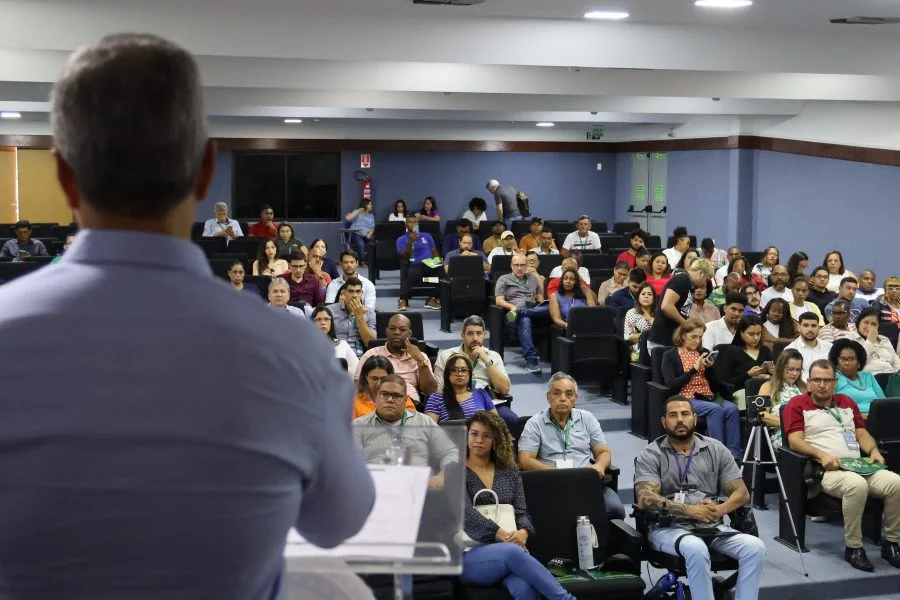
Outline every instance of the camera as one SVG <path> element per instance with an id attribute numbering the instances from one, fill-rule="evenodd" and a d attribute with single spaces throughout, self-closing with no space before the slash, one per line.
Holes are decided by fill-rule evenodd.
<path id="1" fill-rule="evenodd" d="M 770 396 L 757 395 L 755 396 L 750 396 L 746 398 L 747 413 L 749 418 L 753 421 L 758 421 L 760 417 L 761 412 L 772 407 L 772 401 Z"/>

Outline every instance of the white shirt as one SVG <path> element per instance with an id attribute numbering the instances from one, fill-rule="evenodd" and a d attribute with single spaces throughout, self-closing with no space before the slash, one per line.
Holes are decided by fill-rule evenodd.
<path id="1" fill-rule="evenodd" d="M 666 257 L 669 264 L 672 269 L 676 268 L 684 253 L 679 251 L 674 248 L 667 248 L 662 252 Z"/>
<path id="2" fill-rule="evenodd" d="M 734 333 L 728 330 L 724 317 L 717 320 L 707 323 L 705 332 L 703 336 L 702 344 L 703 348 L 711 351 L 716 346 L 722 344 L 731 344 L 734 338 Z"/>
<path id="3" fill-rule="evenodd" d="M 474 213 L 470 210 L 466 210 L 463 214 L 461 218 L 469 220 L 473 225 L 477 229 L 479 223 L 483 221 L 487 221 L 487 217 L 486 212 L 482 212 L 479 217 L 475 217 Z"/>
<path id="4" fill-rule="evenodd" d="M 805 340 L 801 337 L 799 337 L 786 346 L 785 349 L 794 349 L 798 351 L 803 358 L 803 378 L 807 380 L 810 365 L 815 361 L 821 359 L 827 360 L 829 352 L 832 346 L 831 342 L 816 339 L 815 344 L 812 348 L 808 347 Z"/>
<path id="5" fill-rule="evenodd" d="M 406 216 L 405 214 L 397 215 L 396 215 L 392 212 L 390 213 L 389 214 L 388 221 L 391 222 L 405 222 Z"/>
<path id="6" fill-rule="evenodd" d="M 376 295 L 375 287 L 369 279 L 361 275 L 357 274 L 357 278 L 362 282 L 363 288 L 363 302 L 370 311 L 375 311 Z M 333 279 L 326 289 L 326 298 L 325 302 L 329 304 L 333 303 L 337 301 L 337 295 L 338 291 L 345 281 L 342 274 L 339 278 Z"/>
<path id="7" fill-rule="evenodd" d="M 722 286 L 726 277 L 728 273 L 728 264 L 727 264 L 716 270 L 714 280 L 715 278 L 716 287 Z"/>
<path id="8" fill-rule="evenodd" d="M 587 236 L 583 237 L 580 236 L 578 231 L 571 232 L 573 233 L 568 234 L 563 243 L 563 248 L 571 250 L 571 249 L 582 250 L 601 250 L 601 242 L 598 234 L 592 231 L 587 231 Z"/>
<path id="9" fill-rule="evenodd" d="M 518 252 L 517 248 L 510 251 L 506 251 L 502 246 L 498 246 L 492 250 L 487 257 L 487 262 L 492 265 L 492 261 L 495 256 L 511 256 Z"/>
<path id="10" fill-rule="evenodd" d="M 778 292 L 773 285 L 765 289 L 762 293 L 760 307 L 765 308 L 771 299 L 780 298 L 785 300 L 789 303 L 793 303 L 793 293 L 787 286 L 783 292 Z"/>
<path id="11" fill-rule="evenodd" d="M 303 319 L 307 319 L 311 317 L 312 311 L 312 307 L 306 305 L 304 309 L 301 309 L 287 304 L 284 308 L 288 313 L 299 318 Z M 279 308 L 274 306 L 270 302 L 269 306 L 276 309 Z"/>
<path id="12" fill-rule="evenodd" d="M 243 233 L 239 224 L 235 219 L 228 219 L 226 223 L 223 224 L 218 222 L 217 219 L 213 218 L 206 221 L 204 226 L 203 237 L 214 237 L 216 233 L 226 230 L 229 226 L 231 226 L 236 237 L 242 237 Z"/>
<path id="13" fill-rule="evenodd" d="M 590 275 L 588 270 L 581 266 L 578 270 L 579 275 L 583 282 L 590 285 Z M 561 278 L 562 274 L 562 266 L 558 266 L 551 270 L 550 275 L 549 274 L 550 279 Z"/>
<path id="14" fill-rule="evenodd" d="M 357 366 L 359 360 L 355 352 L 345 340 L 339 338 L 334 345 L 335 353 L 335 358 L 342 358 L 346 360 L 348 373 L 352 376 L 355 373 Z"/>
<path id="15" fill-rule="evenodd" d="M 856 296 L 865 300 L 869 302 L 873 302 L 880 297 L 884 295 L 884 290 L 881 288 L 876 288 L 870 293 L 865 293 L 858 289 L 856 295 Z"/>
<path id="16" fill-rule="evenodd" d="M 548 252 L 542 251 L 541 247 L 537 246 L 528 251 L 530 253 L 534 253 L 540 255 L 558 255 L 559 251 L 555 248 L 551 247 Z"/>

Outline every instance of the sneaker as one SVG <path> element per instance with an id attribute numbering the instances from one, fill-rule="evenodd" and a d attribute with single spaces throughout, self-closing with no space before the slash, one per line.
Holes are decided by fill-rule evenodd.
<path id="1" fill-rule="evenodd" d="M 439 301 L 435 298 L 429 298 L 425 304 L 425 308 L 436 310 L 440 310 L 441 306 Z"/>
<path id="2" fill-rule="evenodd" d="M 542 373 L 542 370 L 537 361 L 526 361 L 526 369 L 529 373 L 538 375 Z"/>
<path id="3" fill-rule="evenodd" d="M 400 299 L 398 301 L 398 311 L 406 311 L 408 307 L 408 304 L 406 300 Z"/>

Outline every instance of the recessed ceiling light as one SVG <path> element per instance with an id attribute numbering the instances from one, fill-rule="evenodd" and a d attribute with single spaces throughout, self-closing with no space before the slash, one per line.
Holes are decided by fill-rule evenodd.
<path id="1" fill-rule="evenodd" d="M 555 126 L 555 123 L 551 122 L 539 122 L 535 124 L 538 127 L 542 127 L 546 128 Z"/>
<path id="2" fill-rule="evenodd" d="M 289 124 L 298 124 L 302 123 L 302 119 L 292 118 L 286 118 L 288 119 L 284 119 L 284 123 Z"/>
<path id="3" fill-rule="evenodd" d="M 22 117 L 21 113 L 17 112 L 0 112 L 0 118 L 5 119 L 18 119 Z"/>
<path id="4" fill-rule="evenodd" d="M 720 8 L 741 8 L 753 5 L 753 0 L 695 0 L 694 4 L 699 7 Z"/>
<path id="5" fill-rule="evenodd" d="M 584 14 L 584 18 L 595 20 L 621 20 L 626 19 L 630 16 L 628 12 L 622 11 L 616 11 L 596 10 L 594 11 L 590 11 Z"/>

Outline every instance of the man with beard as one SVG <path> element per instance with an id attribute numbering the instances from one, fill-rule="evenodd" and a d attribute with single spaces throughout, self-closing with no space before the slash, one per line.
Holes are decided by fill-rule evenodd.
<path id="1" fill-rule="evenodd" d="M 457 256 L 480 256 L 483 264 L 483 270 L 488 274 L 490 270 L 490 265 L 487 261 L 486 257 L 482 251 L 474 249 L 474 235 L 471 233 L 464 233 L 459 236 L 457 249 L 452 250 L 445 255 L 444 260 L 444 269 L 446 273 L 449 273 L 451 259 Z"/>
<path id="2" fill-rule="evenodd" d="M 433 375 L 430 361 L 416 345 L 410 342 L 411 328 L 410 320 L 405 315 L 395 314 L 389 321 L 387 329 L 387 341 L 385 345 L 373 348 L 364 353 L 360 358 L 354 378 L 358 381 L 363 366 L 370 356 L 382 356 L 387 358 L 392 364 L 395 374 L 400 375 L 407 383 L 407 395 L 416 403 L 420 402 L 420 390 L 426 397 L 437 390 L 437 383 Z"/>
<path id="3" fill-rule="evenodd" d="M 737 600 L 757 598 L 766 547 L 759 538 L 739 532 L 722 524 L 723 516 L 747 504 L 751 498 L 733 457 L 723 444 L 711 438 L 694 433 L 696 416 L 689 400 L 682 396 L 673 396 L 666 401 L 661 421 L 666 435 L 647 445 L 637 458 L 635 467 L 634 490 L 638 507 L 655 515 L 664 508 L 673 519 L 666 527 L 651 524 L 648 536 L 649 545 L 655 550 L 684 557 L 692 597 L 696 600 L 714 600 L 710 569 L 710 548 L 738 560 L 739 566 L 735 595 Z M 701 530 L 716 536 L 708 542 L 693 533 Z M 728 496 L 724 502 L 716 503 L 721 493 Z"/>
<path id="4" fill-rule="evenodd" d="M 821 266 L 814 269 L 809 281 L 809 289 L 808 300 L 813 303 L 819 308 L 820 312 L 824 312 L 826 306 L 837 298 L 837 293 L 827 290 L 827 285 L 829 278 L 829 273 L 827 268 Z"/>
<path id="5" fill-rule="evenodd" d="M 820 330 L 819 317 L 811 311 L 799 315 L 799 337 L 788 345 L 784 349 L 796 349 L 801 355 L 807 372 L 802 374 L 802 379 L 806 380 L 810 364 L 818 360 L 827 360 L 832 344 L 828 341 L 819 339 L 818 335 Z"/>
<path id="6" fill-rule="evenodd" d="M 760 304 L 764 309 L 772 299 L 779 298 L 783 299 L 790 304 L 794 300 L 792 290 L 787 287 L 789 280 L 789 274 L 786 266 L 778 264 L 772 267 L 770 278 L 772 285 L 762 292 Z"/>
<path id="7" fill-rule="evenodd" d="M 631 269 L 635 268 L 635 259 L 639 251 L 645 248 L 646 240 L 646 233 L 639 229 L 630 232 L 629 236 L 630 248 L 620 253 L 616 260 L 617 263 L 624 262 L 628 264 L 628 268 Z"/>

